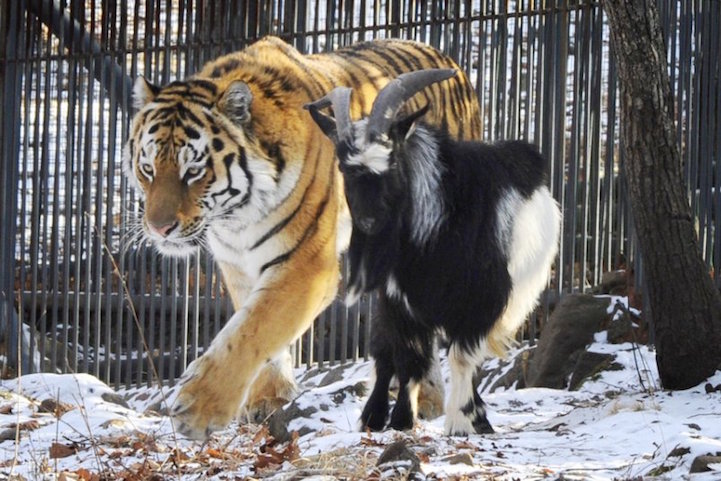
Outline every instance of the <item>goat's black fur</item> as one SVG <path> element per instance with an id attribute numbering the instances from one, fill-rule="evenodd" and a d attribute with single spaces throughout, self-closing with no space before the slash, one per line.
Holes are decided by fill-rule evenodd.
<path id="1" fill-rule="evenodd" d="M 547 162 L 529 143 L 515 141 L 490 145 L 474 142 L 454 142 L 441 132 L 425 125 L 414 125 L 415 117 L 395 121 L 386 139 L 363 140 L 364 120 L 353 124 L 354 138 L 339 143 L 337 151 L 353 223 L 349 254 L 351 269 L 350 288 L 358 293 L 380 290 L 379 312 L 372 328 L 371 353 L 375 359 L 376 383 L 360 418 L 363 428 L 382 429 L 388 420 L 388 386 L 394 374 L 399 380 L 399 394 L 390 419 L 391 428 L 410 429 L 414 421 L 415 388 L 428 373 L 433 356 L 435 332 L 442 330 L 450 344 L 452 388 L 446 420 L 447 433 L 493 432 L 480 397 L 469 382 L 478 361 L 489 349 L 486 341 L 500 325 L 514 332 L 532 307 L 545 282 L 556 251 L 559 212 L 546 187 Z M 523 278 L 514 279 L 509 266 L 529 257 L 533 279 L 527 287 Z M 525 213 L 549 220 L 547 236 L 539 225 L 516 228 L 516 220 Z M 362 156 L 373 144 L 387 154 L 385 165 L 376 151 L 367 163 Z M 509 332 L 500 336 L 502 345 L 508 341 Z M 520 236 L 538 236 L 538 239 L 516 239 Z M 518 296 L 533 296 L 519 300 Z"/>

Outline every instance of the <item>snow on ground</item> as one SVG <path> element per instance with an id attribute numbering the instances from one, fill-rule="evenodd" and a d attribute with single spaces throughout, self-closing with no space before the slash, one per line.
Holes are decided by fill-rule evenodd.
<path id="1" fill-rule="evenodd" d="M 539 388 L 499 391 L 483 394 L 496 434 L 449 438 L 443 435 L 443 418 L 422 422 L 411 432 L 358 433 L 356 425 L 365 398 L 359 395 L 358 385 L 369 378 L 371 364 L 367 362 L 336 368 L 339 382 L 321 383 L 327 372 L 298 372 L 305 389 L 296 401 L 299 409 L 315 408 L 309 419 L 297 418 L 288 427 L 301 433 L 286 443 L 275 443 L 264 426 L 235 424 L 205 443 L 194 442 L 174 433 L 169 418 L 147 410 L 157 389 L 142 389 L 123 394 L 128 404 L 110 388 L 90 375 L 33 374 L 0 384 L 0 479 L 58 480 L 145 479 L 219 480 L 256 478 L 273 479 L 407 479 L 401 468 L 380 471 L 375 468 L 377 458 L 387 445 L 401 439 L 419 456 L 425 479 L 570 480 L 634 480 L 646 479 L 710 481 L 721 479 L 721 465 L 712 465 L 717 471 L 688 475 L 691 462 L 697 455 L 721 455 L 721 390 L 707 392 L 704 384 L 685 391 L 667 392 L 660 390 L 653 351 L 632 344 L 608 345 L 602 332 L 590 350 L 613 354 L 623 369 L 601 373 L 574 392 Z M 707 381 L 714 387 L 721 385 L 721 371 Z M 490 368 L 501 362 L 493 359 Z"/>

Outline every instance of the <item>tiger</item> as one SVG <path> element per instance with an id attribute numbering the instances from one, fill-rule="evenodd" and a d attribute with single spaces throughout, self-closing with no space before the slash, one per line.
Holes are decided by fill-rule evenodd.
<path id="1" fill-rule="evenodd" d="M 123 151 L 123 171 L 130 184 L 136 188 L 143 205 L 142 230 L 145 238 L 164 256 L 184 257 L 202 248 L 214 257 L 235 310 L 203 355 L 191 362 L 181 377 L 171 413 L 178 431 L 192 438 L 201 439 L 226 426 L 245 409 L 291 399 L 297 389 L 286 348 L 305 331 L 336 295 L 340 277 L 340 256 L 349 243 L 351 223 L 333 145 L 322 133 L 303 106 L 339 85 L 353 88 L 352 118 L 368 114 L 377 92 L 400 73 L 427 68 L 460 68 L 452 59 L 428 45 L 409 40 L 381 39 L 361 42 L 329 52 L 305 55 L 279 38 L 270 36 L 207 63 L 193 76 L 160 87 L 139 76 L 133 86 L 134 113 Z M 434 85 L 417 94 L 405 107 L 414 111 L 428 103 L 432 107 L 426 119 L 459 139 L 480 139 L 481 119 L 477 97 L 469 79 L 462 72 L 451 81 Z"/>

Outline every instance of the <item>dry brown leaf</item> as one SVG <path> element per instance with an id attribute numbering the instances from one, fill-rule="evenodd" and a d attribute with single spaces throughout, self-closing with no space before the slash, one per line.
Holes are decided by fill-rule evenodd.
<path id="1" fill-rule="evenodd" d="M 49 451 L 49 456 L 51 459 L 64 458 L 73 455 L 78 451 L 75 447 L 53 442 L 51 445 Z"/>
<path id="2" fill-rule="evenodd" d="M 84 481 L 93 481 L 99 477 L 97 475 L 93 475 L 91 472 L 86 469 L 82 468 L 79 469 L 74 472 L 76 473 L 78 477 Z"/>
<path id="3" fill-rule="evenodd" d="M 258 455 L 254 465 L 255 469 L 258 470 L 263 469 L 271 465 L 279 465 L 286 461 L 293 461 L 299 458 L 299 449 L 297 443 L 298 437 L 298 433 L 294 431 L 291 434 L 291 439 L 283 449 L 277 449 L 267 445 L 262 447 L 263 452 Z"/>
<path id="4" fill-rule="evenodd" d="M 124 457 L 124 453 L 120 450 L 116 450 L 108 454 L 108 457 L 111 459 L 119 459 L 123 457 Z"/>
<path id="5" fill-rule="evenodd" d="M 179 465 L 191 459 L 185 452 L 177 448 L 173 449 L 168 458 L 168 460 L 178 465 Z"/>
<path id="6" fill-rule="evenodd" d="M 21 431 L 29 431 L 38 429 L 40 427 L 40 423 L 38 421 L 34 420 L 30 420 L 19 424 L 19 425 L 15 424 L 10 426 L 11 429 L 18 429 Z"/>
<path id="7" fill-rule="evenodd" d="M 365 437 L 361 437 L 361 445 L 363 446 L 367 446 L 376 447 L 385 446 L 385 444 L 369 436 Z"/>
<path id="8" fill-rule="evenodd" d="M 265 425 L 263 425 L 256 433 L 253 438 L 253 442 L 254 444 L 258 444 L 264 439 L 268 440 L 272 439 L 272 437 L 269 432 L 269 428 Z"/>
<path id="9" fill-rule="evenodd" d="M 0 415 L 7 414 L 12 414 L 12 410 L 13 408 L 11 404 L 6 405 L 0 406 Z"/>
<path id="10" fill-rule="evenodd" d="M 463 440 L 465 441 L 460 441 L 455 444 L 456 449 L 476 449 L 476 446 L 467 441 Z"/>
<path id="11" fill-rule="evenodd" d="M 209 448 L 203 453 L 205 454 L 209 457 L 217 459 L 225 459 L 227 456 L 227 454 L 219 450 L 211 448 Z"/>

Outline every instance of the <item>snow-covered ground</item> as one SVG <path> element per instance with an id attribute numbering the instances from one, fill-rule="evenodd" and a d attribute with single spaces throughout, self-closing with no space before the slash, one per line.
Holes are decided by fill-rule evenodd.
<path id="1" fill-rule="evenodd" d="M 342 380 L 327 384 L 322 382 L 328 373 L 297 372 L 305 389 L 296 401 L 300 409 L 312 407 L 316 412 L 291 422 L 289 428 L 301 432 L 288 443 L 274 443 L 264 426 L 235 424 L 205 443 L 190 441 L 175 433 L 168 418 L 146 410 L 154 398 L 155 388 L 117 393 L 90 375 L 35 374 L 3 382 L 0 386 L 0 479 L 127 479 L 231 480 L 253 478 L 274 479 L 407 479 L 401 468 L 379 470 L 375 467 L 378 455 L 391 443 L 402 439 L 420 459 L 425 479 L 568 480 L 633 480 L 648 479 L 712 481 L 721 479 L 721 465 L 711 465 L 715 471 L 688 475 L 691 462 L 697 455 L 721 455 L 721 389 L 707 393 L 706 384 L 684 391 L 667 392 L 660 389 L 653 352 L 642 346 L 607 344 L 602 332 L 589 350 L 613 354 L 623 369 L 601 373 L 574 392 L 539 388 L 499 391 L 483 394 L 496 434 L 449 438 L 443 435 L 443 418 L 422 422 L 411 432 L 360 433 L 355 426 L 365 400 L 357 386 L 369 378 L 371 363 L 361 363 L 337 368 L 333 374 Z M 721 371 L 707 381 L 714 387 L 721 385 Z M 119 394 L 129 399 L 127 407 L 118 403 Z M 523 348 L 511 353 L 519 356 Z"/>

